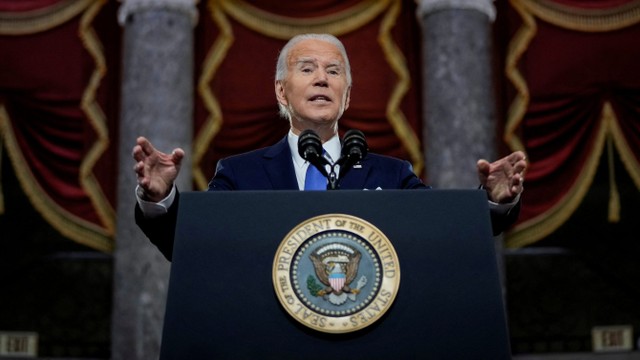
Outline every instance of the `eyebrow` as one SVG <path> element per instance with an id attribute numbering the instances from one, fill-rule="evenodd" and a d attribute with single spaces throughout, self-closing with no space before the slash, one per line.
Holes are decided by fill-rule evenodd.
<path id="1" fill-rule="evenodd" d="M 302 57 L 297 59 L 295 63 L 296 65 L 311 64 L 317 64 L 317 59 L 310 57 Z M 328 63 L 326 67 L 342 67 L 343 65 L 341 61 L 335 61 Z"/>
<path id="2" fill-rule="evenodd" d="M 295 61 L 296 66 L 297 65 L 311 64 L 315 64 L 318 62 L 314 59 L 310 58 L 300 58 Z"/>

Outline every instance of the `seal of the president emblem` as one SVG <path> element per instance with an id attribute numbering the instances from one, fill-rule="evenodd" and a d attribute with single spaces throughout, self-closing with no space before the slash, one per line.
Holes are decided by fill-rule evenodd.
<path id="1" fill-rule="evenodd" d="M 389 239 L 377 228 L 369 222 L 351 215 L 335 214 L 327 214 L 308 219 L 292 229 L 280 243 L 273 262 L 273 284 L 280 303 L 293 318 L 307 327 L 326 333 L 347 333 L 367 327 L 381 318 L 391 306 L 396 296 L 400 282 L 400 267 L 396 253 Z"/>

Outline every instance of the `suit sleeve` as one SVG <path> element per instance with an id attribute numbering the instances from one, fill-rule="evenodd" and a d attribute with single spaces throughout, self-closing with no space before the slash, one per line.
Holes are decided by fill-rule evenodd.
<path id="1" fill-rule="evenodd" d="M 515 223 L 519 215 L 521 199 L 508 211 L 504 213 L 502 213 L 495 211 L 491 208 L 490 213 L 491 223 L 494 236 L 497 236 L 506 230 Z M 403 165 L 400 174 L 400 182 L 401 184 L 400 188 L 405 189 L 431 189 L 431 187 L 423 183 L 414 173 L 410 163 L 406 161 L 403 161 Z"/>
<path id="2" fill-rule="evenodd" d="M 145 217 L 138 204 L 135 207 L 135 221 L 138 226 L 152 243 L 157 247 L 167 260 L 171 261 L 173 251 L 180 193 L 177 190 L 176 196 L 173 202 L 169 207 L 167 213 L 156 217 L 150 218 Z M 221 159 L 217 165 L 216 174 L 209 184 L 209 191 L 222 190 L 233 190 L 236 184 L 231 180 L 233 177 L 230 168 L 226 167 Z"/>
<path id="3" fill-rule="evenodd" d="M 166 214 L 152 218 L 145 218 L 138 204 L 135 207 L 135 217 L 136 223 L 151 242 L 157 247 L 167 260 L 171 261 L 177 220 L 177 212 L 180 196 L 178 191 L 174 201 Z"/>
<path id="4" fill-rule="evenodd" d="M 520 211 L 521 203 L 520 199 L 510 210 L 505 213 L 499 213 L 495 211 L 491 210 L 490 214 L 492 226 L 494 236 L 497 236 L 506 230 L 517 221 Z"/>

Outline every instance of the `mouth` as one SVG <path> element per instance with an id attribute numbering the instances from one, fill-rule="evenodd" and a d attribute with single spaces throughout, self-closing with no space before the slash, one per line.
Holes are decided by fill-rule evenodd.
<path id="1" fill-rule="evenodd" d="M 332 102 L 332 100 L 330 97 L 323 95 L 315 95 L 311 97 L 310 96 L 309 101 L 317 103 L 325 103 Z"/>

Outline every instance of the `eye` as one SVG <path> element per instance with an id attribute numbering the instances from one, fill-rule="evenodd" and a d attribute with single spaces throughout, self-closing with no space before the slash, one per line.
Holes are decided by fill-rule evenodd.
<path id="1" fill-rule="evenodd" d="M 341 72 L 339 67 L 332 66 L 327 69 L 327 73 L 334 76 L 338 76 L 342 73 Z"/>
<path id="2" fill-rule="evenodd" d="M 304 73 L 308 74 L 313 72 L 313 69 L 309 67 L 303 67 L 302 69 L 301 67 L 301 72 Z"/>

